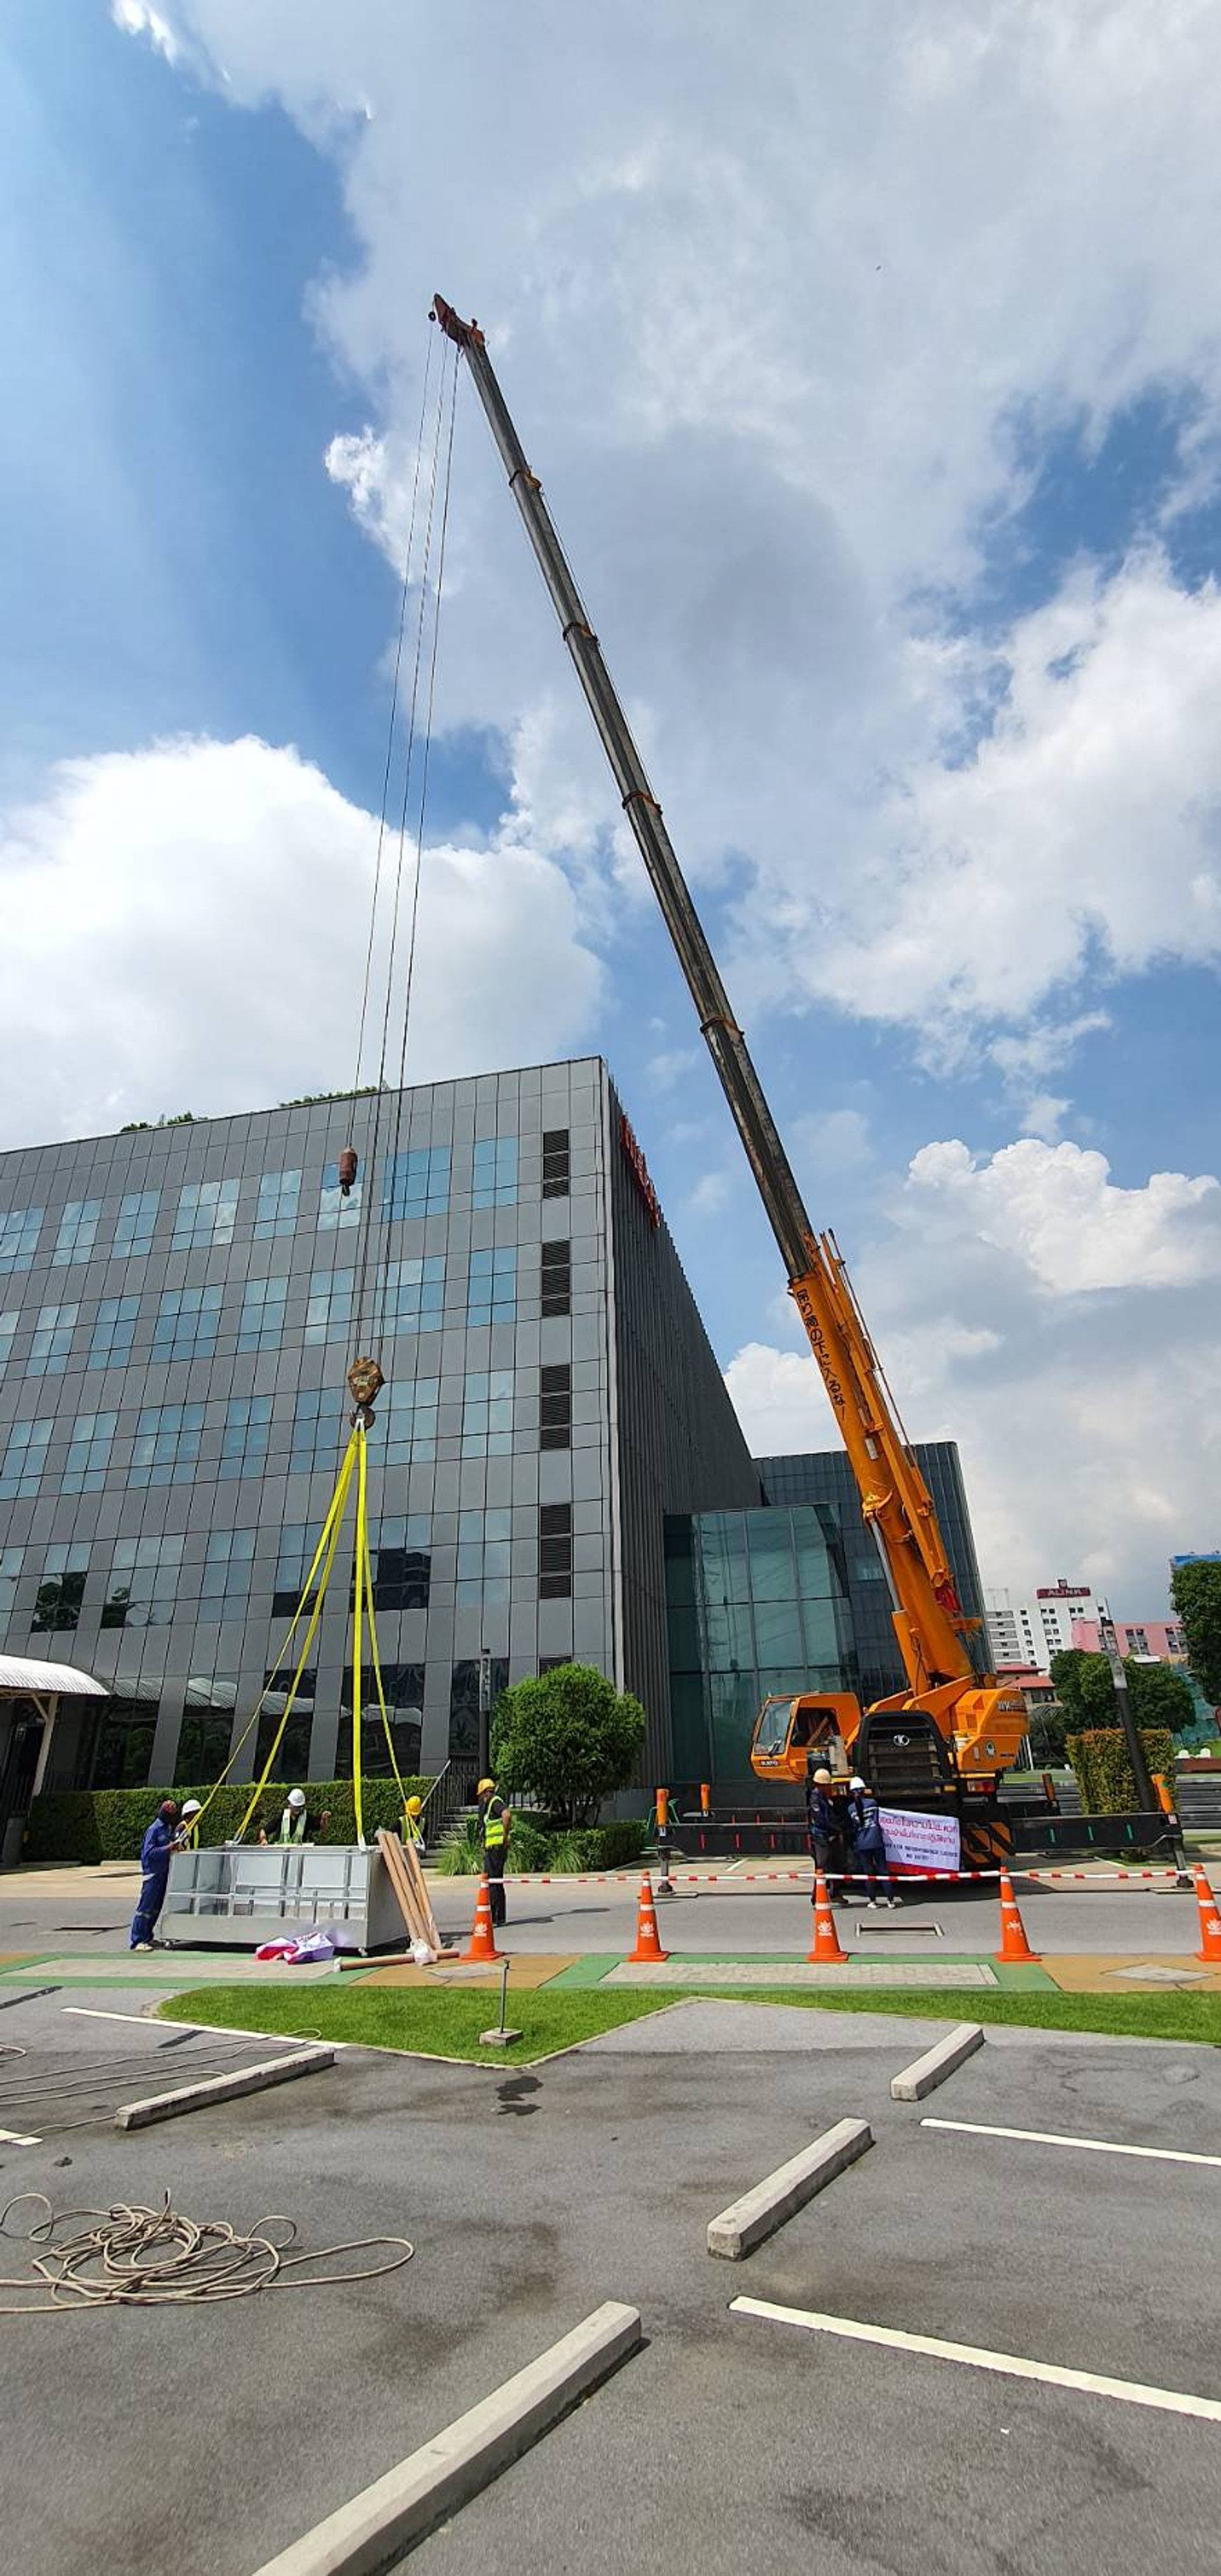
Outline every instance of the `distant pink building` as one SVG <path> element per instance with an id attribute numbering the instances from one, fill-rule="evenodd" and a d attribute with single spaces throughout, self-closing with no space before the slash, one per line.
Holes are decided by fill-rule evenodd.
<path id="1" fill-rule="evenodd" d="M 1116 1639 L 1122 1655 L 1175 1664 L 1186 1662 L 1186 1652 L 1180 1627 L 1174 1622 L 1117 1623 L 1115 1623 Z M 1100 1626 L 1097 1620 L 1075 1617 L 1072 1622 L 1072 1647 L 1095 1654 L 1101 1650 Z"/>

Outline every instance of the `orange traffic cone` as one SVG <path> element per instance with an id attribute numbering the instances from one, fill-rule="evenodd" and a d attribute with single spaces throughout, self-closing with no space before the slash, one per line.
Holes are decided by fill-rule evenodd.
<path id="1" fill-rule="evenodd" d="M 815 1875 L 813 1944 L 807 1956 L 807 1963 L 847 1964 L 847 1955 L 839 1943 L 825 1877 L 819 1869 Z"/>
<path id="2" fill-rule="evenodd" d="M 1040 1954 L 1035 1953 L 1029 1944 L 1008 1871 L 1001 1867 L 1000 1874 L 1001 1945 L 994 1958 L 1001 1964 L 1038 1963 Z"/>
<path id="3" fill-rule="evenodd" d="M 1202 1962 L 1212 1965 L 1221 1965 L 1221 1913 L 1202 1863 L 1196 1862 L 1193 1872 L 1199 1913 L 1201 1946 L 1195 1955 Z"/>
<path id="4" fill-rule="evenodd" d="M 495 1944 L 491 1913 L 488 1879 L 485 1874 L 480 1879 L 470 1944 L 462 1955 L 463 1961 L 467 1963 L 494 1962 L 500 1955 Z"/>
<path id="5" fill-rule="evenodd" d="M 669 1955 L 660 1945 L 651 1881 L 647 1871 L 642 1877 L 639 1898 L 636 1945 L 632 1953 L 628 1954 L 627 1964 L 652 1964 L 663 1963 Z"/>

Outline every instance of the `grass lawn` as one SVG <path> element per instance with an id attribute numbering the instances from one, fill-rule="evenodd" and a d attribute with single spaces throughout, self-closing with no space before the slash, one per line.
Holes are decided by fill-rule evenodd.
<path id="1" fill-rule="evenodd" d="M 481 2048 L 478 2033 L 496 2021 L 497 2006 L 488 1992 L 374 1988 L 346 1985 L 292 1989 L 281 1986 L 215 1986 L 183 1992 L 158 2007 L 168 2017 L 310 2038 L 334 2039 L 462 2060 L 528 2063 L 656 2011 L 678 1999 L 679 1991 L 536 1990 L 510 1995 L 508 2019 L 524 2036 L 505 2051 Z M 943 1990 L 875 1989 L 845 1993 L 737 1989 L 719 2000 L 777 2003 L 791 2008 L 880 2013 L 919 2019 L 971 2019 L 981 2023 L 1221 2045 L 1221 1995 L 1181 1991 L 1105 1996 L 971 1990 L 948 2002 Z"/>
<path id="2" fill-rule="evenodd" d="M 872 2012 L 919 2019 L 969 2020 L 980 2023 L 1221 2045 L 1221 1994 L 1180 1991 L 1119 1995 L 1075 1995 L 1043 1991 L 962 1991 L 950 2002 L 944 1991 L 877 1988 L 840 1993 L 734 1989 L 733 1999 L 784 2003 L 798 2008 Z"/>
<path id="3" fill-rule="evenodd" d="M 314 1985 L 294 1991 L 284 1986 L 213 1986 L 181 1992 L 158 2008 L 169 2017 L 228 2027 L 368 2045 L 498 2065 L 528 2063 L 663 2008 L 674 1999 L 668 1993 L 579 1991 L 550 1994 L 545 1990 L 509 1993 L 506 2019 L 523 2037 L 506 2048 L 481 2048 L 478 2034 L 498 2021 L 500 1993 L 345 1985 Z"/>

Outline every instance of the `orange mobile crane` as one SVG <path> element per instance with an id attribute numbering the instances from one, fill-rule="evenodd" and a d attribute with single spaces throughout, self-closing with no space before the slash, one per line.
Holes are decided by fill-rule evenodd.
<path id="1" fill-rule="evenodd" d="M 964 1858 L 980 1863 L 1008 1842 L 997 1804 L 998 1779 L 1016 1755 L 1027 1721 L 1018 1693 L 976 1674 L 966 1639 L 978 1624 L 961 1611 L 931 1496 L 906 1439 L 833 1235 L 814 1231 L 593 630 L 489 359 L 482 330 L 437 295 L 431 316 L 465 357 L 689 988 L 704 1037 L 752 1169 L 859 1488 L 863 1513 L 878 1542 L 892 1591 L 892 1615 L 908 1687 L 863 1711 L 854 1695 L 813 1693 L 766 1701 L 753 1733 L 751 1767 L 762 1780 L 803 1782 L 817 1758 L 842 1775 L 852 1766 L 890 1804 L 955 1807 L 962 1821 Z"/>

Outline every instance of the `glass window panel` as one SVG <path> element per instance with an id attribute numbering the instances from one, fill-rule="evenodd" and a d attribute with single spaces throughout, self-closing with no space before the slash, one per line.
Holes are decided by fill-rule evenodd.
<path id="1" fill-rule="evenodd" d="M 66 1203 L 62 1213 L 56 1241 L 51 1256 L 52 1266 L 63 1266 L 88 1257 L 94 1247 L 102 1205 L 100 1200 L 90 1199 Z"/>
<path id="2" fill-rule="evenodd" d="M 128 1482 L 136 1486 L 164 1486 L 176 1481 L 192 1481 L 198 1457 L 204 1414 L 203 1403 L 187 1405 L 144 1408 L 139 1414 Z"/>
<path id="3" fill-rule="evenodd" d="M 130 1356 L 140 1301 L 136 1294 L 104 1300 L 99 1303 L 86 1366 L 90 1368 L 123 1365 Z"/>
<path id="4" fill-rule="evenodd" d="M 145 1702 L 115 1699 L 108 1703 L 85 1750 L 77 1785 L 97 1789 L 129 1789 L 148 1785 L 156 1723 L 156 1708 Z"/>
<path id="5" fill-rule="evenodd" d="M 245 1284 L 236 1346 L 239 1352 L 278 1346 L 281 1339 L 289 1284 L 287 1277 L 249 1279 Z"/>
<path id="6" fill-rule="evenodd" d="M 755 1601 L 793 1601 L 796 1597 L 796 1571 L 788 1515 L 756 1512 L 746 1515 L 747 1544 L 750 1563 L 751 1587 Z"/>
<path id="7" fill-rule="evenodd" d="M 382 1328 L 386 1334 L 440 1330 L 443 1319 L 444 1283 L 444 1260 L 441 1255 L 426 1258 L 402 1259 L 382 1265 L 379 1290 Z"/>
<path id="8" fill-rule="evenodd" d="M 113 1246 L 114 1255 L 121 1257 L 142 1257 L 151 1249 L 160 1196 L 158 1189 L 127 1194 L 121 1199 Z"/>
<path id="9" fill-rule="evenodd" d="M 232 1240 L 240 1187 L 237 1179 L 187 1184 L 181 1188 L 172 1241 L 173 1250 L 188 1249 L 198 1245 L 225 1244 Z"/>
<path id="10" fill-rule="evenodd" d="M 32 1630 L 46 1632 L 74 1630 L 77 1625 L 89 1563 L 90 1550 L 87 1544 L 72 1542 L 47 1551 L 31 1624 Z"/>
<path id="11" fill-rule="evenodd" d="M 7 1622 L 13 1611 L 17 1583 L 21 1573 L 24 1550 L 19 1546 L 8 1546 L 0 1550 L 0 1621 Z"/>
<path id="12" fill-rule="evenodd" d="M 325 1343 L 329 1338 L 340 1338 L 351 1324 L 356 1273 L 354 1267 L 335 1270 L 316 1270 L 311 1275 L 304 1333 L 305 1343 Z"/>
<path id="13" fill-rule="evenodd" d="M 703 1623 L 707 1660 L 710 1668 L 724 1670 L 754 1666 L 755 1655 L 750 1613 L 747 1605 L 709 1602 L 704 1610 Z"/>
<path id="14" fill-rule="evenodd" d="M 255 1776 L 260 1777 L 283 1719 L 285 1723 L 269 1776 L 274 1783 L 299 1784 L 307 1778 L 317 1672 L 308 1668 L 302 1672 L 290 1711 L 288 1707 L 288 1684 L 292 1674 L 278 1676 L 280 1687 L 269 1689 L 259 1720 L 254 1767 Z M 266 1808 L 263 1817 L 270 1835 L 278 1823 L 278 1808 L 274 1820 Z"/>
<path id="15" fill-rule="evenodd" d="M 342 1444 L 346 1410 L 351 1400 L 340 1387 L 300 1391 L 296 1397 L 289 1460 L 291 1470 L 312 1470 L 317 1466 L 333 1463 Z"/>
<path id="16" fill-rule="evenodd" d="M 830 1597 L 819 1599 L 807 1597 L 802 1606 L 806 1659 L 813 1665 L 837 1665 L 841 1659 L 841 1643 L 837 1625 L 835 1603 Z"/>
<path id="17" fill-rule="evenodd" d="M 432 1147 L 388 1155 L 383 1168 L 381 1208 L 383 1222 L 446 1211 L 449 1203 L 451 1153 L 447 1147 Z"/>
<path id="18" fill-rule="evenodd" d="M 241 1529 L 214 1529 L 209 1536 L 206 1560 L 201 1573 L 201 1615 L 208 1618 L 230 1618 L 243 1612 L 249 1597 L 256 1532 L 252 1527 Z"/>
<path id="19" fill-rule="evenodd" d="M 0 1274 L 30 1269 L 44 1213 L 43 1208 L 10 1210 L 0 1214 Z"/>
<path id="20" fill-rule="evenodd" d="M 267 1453 L 274 1400 L 268 1395 L 247 1399 L 232 1399 L 226 1404 L 217 1474 L 218 1480 L 229 1481 L 257 1468 Z"/>
<path id="21" fill-rule="evenodd" d="M 0 1313 L 0 1371 L 4 1368 L 11 1354 L 12 1346 L 20 1315 L 20 1308 L 13 1308 Z"/>
<path id="22" fill-rule="evenodd" d="M 382 1683 L 397 1769 L 403 1779 L 419 1775 L 424 1679 L 424 1666 L 393 1664 L 382 1666 Z M 364 1772 L 371 1777 L 392 1777 L 392 1765 L 372 1666 L 362 1665 L 361 1761 Z M 344 1670 L 336 1762 L 339 1777 L 350 1773 L 352 1760 L 353 1707 L 352 1702 L 353 1668 Z"/>
<path id="23" fill-rule="evenodd" d="M 30 1420 L 15 1422 L 11 1428 L 0 1473 L 0 1499 L 27 1497 L 37 1493 L 53 1425 L 49 1416 L 46 1420 Z"/>
<path id="24" fill-rule="evenodd" d="M 302 1599 L 304 1585 L 317 1549 L 319 1535 L 304 1524 L 285 1524 L 280 1532 L 273 1601 L 273 1616 L 291 1619 Z M 315 1594 L 312 1588 L 309 1598 L 311 1605 Z"/>
<path id="25" fill-rule="evenodd" d="M 394 1382 L 379 1396 L 378 1419 L 384 1422 L 385 1464 L 393 1467 L 435 1459 L 439 1394 L 439 1379 Z"/>
<path id="26" fill-rule="evenodd" d="M 516 1310 L 516 1276 L 517 1256 L 515 1247 L 497 1247 L 472 1252 L 469 1257 L 467 1318 L 471 1324 L 513 1320 Z"/>
<path id="27" fill-rule="evenodd" d="M 799 1606 L 795 1600 L 777 1600 L 756 1601 L 754 1612 L 757 1658 L 760 1665 L 802 1661 L 805 1650 Z"/>
<path id="28" fill-rule="evenodd" d="M 118 1420 L 117 1411 L 77 1415 L 71 1434 L 61 1487 L 67 1493 L 100 1492 L 104 1487 L 112 1443 Z"/>
<path id="29" fill-rule="evenodd" d="M 477 1754 L 479 1741 L 479 1661 L 473 1658 L 457 1662 L 452 1666 L 449 1739 L 448 1750 L 451 1759 Z M 493 1710 L 508 1681 L 508 1658 L 491 1656 L 491 1697 Z"/>
<path id="30" fill-rule="evenodd" d="M 362 1182 L 359 1174 L 346 1197 L 342 1192 L 337 1160 L 325 1165 L 322 1179 L 317 1225 L 319 1230 L 331 1230 L 358 1225 L 362 1195 Z"/>
<path id="31" fill-rule="evenodd" d="M 164 1292 L 159 1299 L 151 1346 L 152 1358 L 163 1361 L 215 1351 L 223 1296 L 222 1286 L 217 1284 Z"/>
<path id="32" fill-rule="evenodd" d="M 144 1628 L 170 1624 L 181 1571 L 184 1537 L 162 1535 L 116 1540 L 112 1552 L 101 1619 L 102 1628 Z"/>
<path id="33" fill-rule="evenodd" d="M 193 1677 L 187 1683 L 186 1703 L 174 1769 L 174 1786 L 195 1789 L 213 1784 L 223 1772 L 228 1761 L 237 1695 L 237 1676 L 217 1674 Z"/>
<path id="34" fill-rule="evenodd" d="M 518 1139 L 514 1136 L 475 1140 L 473 1160 L 472 1204 L 475 1208 L 515 1204 L 517 1197 L 518 1163 Z"/>
<path id="35" fill-rule="evenodd" d="M 39 1311 L 25 1374 L 34 1377 L 64 1374 L 80 1309 L 78 1304 L 65 1305 L 45 1305 Z"/>
<path id="36" fill-rule="evenodd" d="M 292 1234 L 297 1223 L 302 1175 L 300 1169 L 262 1174 L 259 1180 L 256 1212 L 253 1228 L 254 1238 L 261 1239 Z"/>

